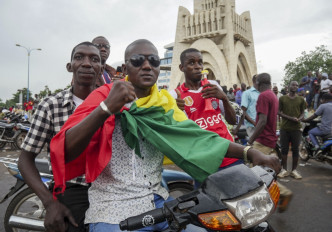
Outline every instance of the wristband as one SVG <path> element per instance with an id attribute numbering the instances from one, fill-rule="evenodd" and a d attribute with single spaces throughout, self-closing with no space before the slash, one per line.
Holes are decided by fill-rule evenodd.
<path id="1" fill-rule="evenodd" d="M 100 104 L 101 109 L 105 112 L 109 114 L 109 116 L 113 115 L 113 114 L 108 108 L 104 102 L 103 100 Z"/>
<path id="2" fill-rule="evenodd" d="M 252 148 L 251 146 L 246 146 L 243 151 L 243 158 L 245 163 L 248 163 L 248 157 L 247 156 L 248 150 Z"/>

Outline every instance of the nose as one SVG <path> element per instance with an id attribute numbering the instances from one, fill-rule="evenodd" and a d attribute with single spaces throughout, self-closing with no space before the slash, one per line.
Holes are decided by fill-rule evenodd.
<path id="1" fill-rule="evenodd" d="M 91 61 L 89 57 L 87 56 L 86 55 L 83 59 L 82 64 L 82 66 L 87 67 L 91 67 L 92 65 L 91 66 Z"/>
<path id="2" fill-rule="evenodd" d="M 201 65 L 197 62 L 195 62 L 194 67 L 196 69 L 203 69 L 202 65 Z"/>
<path id="3" fill-rule="evenodd" d="M 150 64 L 148 60 L 146 59 L 145 59 L 142 65 L 142 69 L 145 70 L 151 70 L 152 69 Z"/>

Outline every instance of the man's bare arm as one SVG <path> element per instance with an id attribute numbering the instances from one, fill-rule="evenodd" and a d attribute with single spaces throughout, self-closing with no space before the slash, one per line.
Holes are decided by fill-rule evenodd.
<path id="1" fill-rule="evenodd" d="M 42 202 L 46 210 L 46 212 L 44 224 L 48 231 L 54 232 L 57 231 L 64 232 L 66 227 L 66 223 L 65 218 L 67 218 L 72 225 L 77 226 L 77 224 L 74 219 L 69 209 L 58 201 L 53 199 L 52 193 L 48 189 L 44 184 L 41 179 L 39 172 L 36 167 L 35 163 L 35 159 L 37 154 L 23 150 L 22 151 L 18 163 L 18 167 L 23 177 L 25 182 L 36 194 Z"/>
<path id="2" fill-rule="evenodd" d="M 265 155 L 261 152 L 255 149 L 251 148 L 252 149 L 249 149 L 247 154 L 248 158 L 253 164 L 254 166 L 256 165 L 260 165 L 269 167 L 273 169 L 278 173 L 280 172 L 281 168 L 281 166 L 278 158 L 273 156 L 267 156 Z M 231 142 L 228 149 L 226 157 L 233 158 L 243 159 L 244 157 L 244 149 L 245 147 L 239 144 Z"/>
<path id="3" fill-rule="evenodd" d="M 106 120 L 110 115 L 106 112 L 99 106 L 97 108 L 79 123 L 73 127 L 66 131 L 65 138 L 65 163 L 69 162 L 77 158 L 85 149 L 88 145 L 92 137 L 99 128 L 103 125 Z M 136 98 L 134 88 L 130 82 L 115 81 L 112 88 L 107 98 L 104 101 L 105 105 L 111 113 L 119 112 L 126 103 L 131 102 Z"/>
<path id="4" fill-rule="evenodd" d="M 259 115 L 259 119 L 254 132 L 252 136 L 250 138 L 248 142 L 250 144 L 252 144 L 261 133 L 264 129 L 267 122 L 267 116 L 264 114 L 260 113 Z"/>

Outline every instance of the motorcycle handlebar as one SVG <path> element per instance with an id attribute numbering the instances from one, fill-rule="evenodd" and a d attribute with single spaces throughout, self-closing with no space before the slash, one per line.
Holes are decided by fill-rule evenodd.
<path id="1" fill-rule="evenodd" d="M 166 210 L 162 208 L 158 208 L 144 213 L 143 214 L 131 217 L 123 221 L 121 221 L 119 225 L 121 230 L 135 230 L 150 226 L 157 224 L 166 220 L 167 216 Z"/>

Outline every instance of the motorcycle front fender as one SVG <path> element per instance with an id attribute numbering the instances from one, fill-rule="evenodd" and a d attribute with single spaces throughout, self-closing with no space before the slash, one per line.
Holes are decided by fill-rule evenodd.
<path id="1" fill-rule="evenodd" d="M 16 184 L 12 187 L 11 188 L 9 192 L 9 193 L 6 194 L 0 201 L 0 203 L 3 203 L 5 201 L 21 189 L 25 184 L 25 182 L 19 179 L 18 178 Z"/>
<path id="2" fill-rule="evenodd" d="M 246 231 L 249 232 L 276 232 L 268 222 L 263 222 L 253 228 L 249 230 Z"/>

